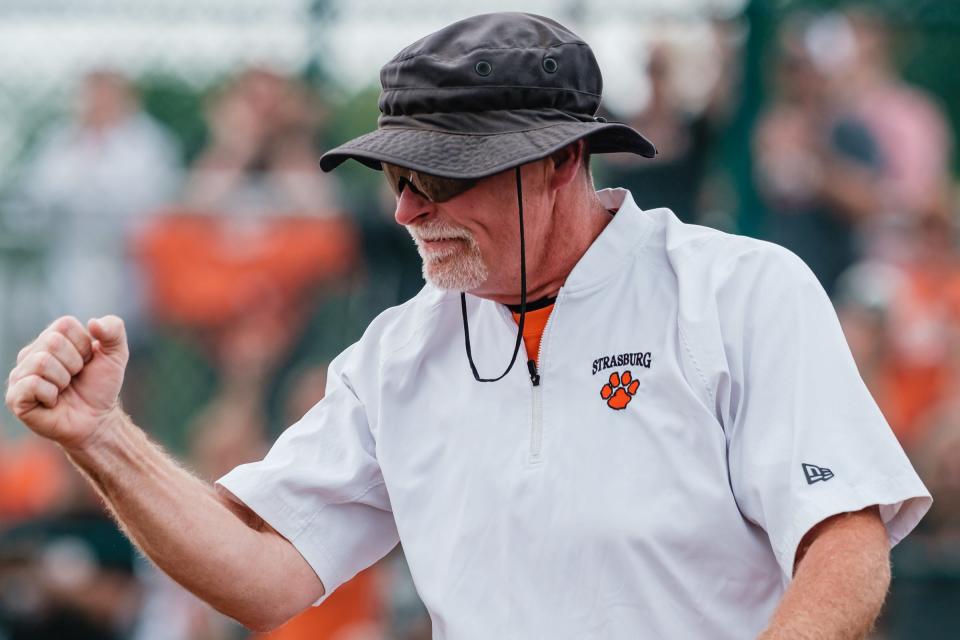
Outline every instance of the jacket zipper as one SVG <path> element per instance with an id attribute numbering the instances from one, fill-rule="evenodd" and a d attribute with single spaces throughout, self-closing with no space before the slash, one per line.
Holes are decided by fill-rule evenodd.
<path id="1" fill-rule="evenodd" d="M 527 366 L 532 385 L 532 407 L 529 462 L 539 462 L 541 458 L 542 438 L 543 433 L 541 377 L 539 373 L 537 363 L 542 362 L 543 346 L 551 322 L 556 309 L 556 302 L 554 308 L 546 322 L 539 346 L 536 360 L 528 359 Z"/>
<path id="2" fill-rule="evenodd" d="M 542 440 L 542 393 L 540 385 L 540 377 L 534 360 L 528 360 L 528 368 L 531 372 L 532 390 L 532 414 L 530 438 L 530 462 L 536 462 L 540 461 Z"/>

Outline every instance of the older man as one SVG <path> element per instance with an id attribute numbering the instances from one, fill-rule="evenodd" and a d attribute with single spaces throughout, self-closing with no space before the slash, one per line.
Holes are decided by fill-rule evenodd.
<path id="1" fill-rule="evenodd" d="M 436 638 L 734 638 L 861 637 L 871 627 L 889 583 L 888 549 L 914 527 L 931 502 L 857 374 L 829 301 L 804 264 L 776 246 L 681 223 L 667 210 L 640 211 L 625 190 L 593 191 L 586 154 L 619 151 L 653 155 L 653 146 L 631 128 L 594 117 L 600 98 L 600 75 L 589 47 L 554 20 L 522 14 L 492 14 L 458 22 L 406 48 L 383 69 L 380 129 L 326 154 L 320 165 L 327 170 L 349 157 L 384 170 L 397 196 L 396 220 L 410 230 L 423 258 L 427 286 L 413 300 L 383 313 L 330 367 L 326 398 L 280 437 L 264 460 L 237 468 L 211 487 L 191 476 L 153 445 L 116 406 L 127 355 L 121 320 L 61 318 L 21 353 L 11 379 L 6 403 L 33 431 L 59 442 L 105 497 L 130 535 L 159 566 L 210 604 L 255 629 L 271 628 L 327 594 L 402 541 L 418 589 L 430 613 Z M 527 367 L 513 367 L 525 341 Z"/>

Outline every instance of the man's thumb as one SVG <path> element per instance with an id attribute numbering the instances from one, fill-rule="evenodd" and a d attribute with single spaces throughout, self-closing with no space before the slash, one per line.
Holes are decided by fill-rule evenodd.
<path id="1" fill-rule="evenodd" d="M 101 351 L 106 355 L 112 355 L 116 353 L 123 353 L 126 349 L 126 337 L 124 325 L 122 319 L 114 315 L 108 315 L 98 318 L 89 320 L 87 327 L 92 337 L 99 342 Z"/>

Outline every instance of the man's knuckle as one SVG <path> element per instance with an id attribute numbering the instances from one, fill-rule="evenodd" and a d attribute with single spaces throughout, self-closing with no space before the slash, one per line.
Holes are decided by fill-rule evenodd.
<path id="1" fill-rule="evenodd" d="M 48 349 L 50 348 L 52 337 L 55 333 L 48 330 L 39 335 L 33 345 L 32 352 Z"/>
<path id="2" fill-rule="evenodd" d="M 69 342 L 68 338 L 62 332 L 51 332 L 48 337 L 46 343 L 49 348 L 53 350 L 61 350 L 66 347 Z"/>
<path id="3" fill-rule="evenodd" d="M 50 331 L 58 336 L 55 338 L 61 345 L 72 344 L 76 345 L 81 343 L 84 333 L 84 329 L 74 318 L 70 318 L 71 322 L 66 321 L 61 325 L 57 327 L 55 331 Z"/>
<path id="4" fill-rule="evenodd" d="M 38 375 L 33 375 L 30 379 L 30 395 L 36 398 L 45 397 L 50 390 L 51 385 L 55 390 L 57 386 Z"/>
<path id="5" fill-rule="evenodd" d="M 68 373 L 67 367 L 64 361 L 64 357 L 54 354 L 50 354 L 51 359 L 48 365 L 50 369 L 55 371 L 60 374 Z"/>
<path id="6" fill-rule="evenodd" d="M 44 350 L 58 352 L 63 350 L 68 342 L 68 339 L 62 333 L 56 332 L 52 332 L 44 339 Z"/>
<path id="7" fill-rule="evenodd" d="M 16 362 L 19 364 L 31 353 L 34 342 L 31 343 L 23 347 L 18 353 Z"/>
<path id="8" fill-rule="evenodd" d="M 45 350 L 39 352 L 36 354 L 37 366 L 42 371 L 47 371 L 55 368 L 57 360 L 50 351 Z"/>
<path id="9" fill-rule="evenodd" d="M 83 367 L 82 361 L 78 356 L 74 358 L 72 357 L 65 360 L 62 363 L 64 367 L 71 376 L 76 375 L 82 371 Z"/>
<path id="10" fill-rule="evenodd" d="M 68 316 L 62 316 L 58 318 L 52 323 L 50 328 L 57 331 L 68 331 L 75 327 L 79 322 L 75 317 L 67 315 Z"/>
<path id="11" fill-rule="evenodd" d="M 28 374 L 41 374 L 53 368 L 53 357 L 49 352 L 45 351 L 38 351 L 31 355 L 25 362 L 25 372 Z"/>
<path id="12" fill-rule="evenodd" d="M 14 372 L 19 373 L 19 377 L 22 378 L 31 373 L 37 365 L 37 353 L 35 352 L 27 355 L 24 359 L 14 370 Z"/>

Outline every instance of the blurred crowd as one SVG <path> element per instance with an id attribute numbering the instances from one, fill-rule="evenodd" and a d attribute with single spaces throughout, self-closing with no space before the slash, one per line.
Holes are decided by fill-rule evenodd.
<path id="1" fill-rule="evenodd" d="M 122 403 L 134 419 L 199 475 L 212 481 L 235 466 L 261 457 L 275 437 L 323 396 L 327 362 L 361 333 L 374 314 L 413 295 L 422 284 L 419 259 L 407 234 L 392 221 L 392 196 L 384 189 L 360 199 L 344 197 L 348 186 L 316 168 L 331 110 L 314 87 L 267 68 L 248 68 L 206 94 L 202 106 L 207 133 L 203 149 L 187 161 L 180 141 L 142 105 L 134 80 L 106 68 L 85 75 L 71 116 L 41 134 L 28 157 L 16 190 L 0 208 L 5 228 L 42 230 L 41 267 L 7 289 L 8 321 L 32 335 L 48 320 L 68 312 L 83 319 L 113 312 L 125 318 L 133 351 Z M 959 621 L 950 603 L 960 596 L 960 394 L 960 264 L 956 238 L 957 196 L 952 172 L 953 130 L 937 97 L 905 82 L 895 62 L 892 29 L 869 10 L 797 15 L 782 22 L 768 68 L 767 97 L 748 141 L 762 237 L 785 246 L 804 258 L 831 296 L 863 378 L 933 495 L 935 508 L 895 553 L 895 581 L 878 637 L 934 637 Z M 0 429 L 0 640 L 33 638 L 228 639 L 251 636 L 186 593 L 141 558 L 108 517 L 97 498 L 56 448 L 15 431 Z M 684 221 L 714 225 L 713 211 L 736 208 L 718 152 L 738 105 L 742 49 L 728 26 L 715 25 L 715 61 L 719 71 L 695 104 L 680 92 L 681 59 L 667 42 L 653 46 L 644 62 L 650 89 L 645 105 L 607 116 L 629 122 L 654 140 L 661 152 L 654 160 L 596 159 L 594 169 L 598 186 L 627 186 L 643 209 L 668 206 Z M 266 638 L 429 639 L 431 627 L 398 551 L 339 590 L 324 606 L 306 612 Z"/>
<path id="2" fill-rule="evenodd" d="M 251 67 L 212 92 L 204 104 L 209 138 L 199 155 L 184 168 L 175 138 L 143 109 L 131 80 L 111 70 L 96 70 L 83 77 L 73 118 L 43 134 L 25 167 L 13 211 L 29 219 L 14 225 L 40 225 L 49 232 L 42 271 L 28 289 L 11 292 L 20 304 L 42 308 L 47 319 L 68 313 L 84 319 L 113 312 L 125 318 L 133 353 L 122 400 L 126 410 L 200 476 L 212 481 L 239 464 L 260 458 L 281 429 L 297 420 L 324 395 L 326 363 L 361 332 L 375 312 L 416 292 L 393 277 L 378 278 L 375 265 L 392 262 L 397 272 L 419 268 L 412 243 L 384 242 L 382 236 L 403 234 L 384 214 L 376 231 L 363 234 L 364 222 L 341 207 L 337 183 L 318 171 L 316 142 L 325 107 L 301 82 L 268 69 Z M 109 519 L 95 495 L 55 448 L 32 438 L 16 438 L 0 433 L 0 638 L 133 638 L 139 640 L 247 638 L 247 632 L 192 597 L 142 559 Z M 430 637 L 403 562 L 395 556 L 362 574 L 328 601 L 267 637 L 277 639 L 350 638 L 408 638 Z M 378 251 L 377 260 L 363 261 L 364 251 Z"/>

